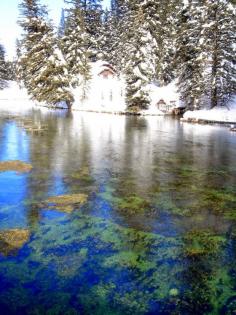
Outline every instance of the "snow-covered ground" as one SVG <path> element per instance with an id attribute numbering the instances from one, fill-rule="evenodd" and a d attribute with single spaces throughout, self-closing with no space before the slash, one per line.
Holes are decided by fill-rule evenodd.
<path id="1" fill-rule="evenodd" d="M 193 111 L 186 111 L 183 117 L 183 121 L 194 121 L 198 122 L 199 120 L 206 121 L 219 122 L 232 123 L 236 123 L 236 97 L 233 102 L 227 107 L 229 108 L 223 107 L 217 107 L 213 109 L 209 110 L 206 109 Z"/>
<path id="2" fill-rule="evenodd" d="M 31 101 L 26 89 L 22 88 L 20 88 L 18 84 L 16 82 L 12 81 L 8 83 L 8 87 L 2 90 L 0 90 L 0 105 L 8 108 L 12 107 L 17 108 L 17 106 L 20 110 L 20 108 L 31 107 L 35 105 L 36 104 L 32 101 Z"/>
<path id="3" fill-rule="evenodd" d="M 124 97 L 125 89 L 124 83 L 116 78 L 109 79 L 105 79 L 95 76 L 94 76 L 91 82 L 89 95 L 86 101 L 81 101 L 81 92 L 78 88 L 74 90 L 75 99 L 75 103 L 73 107 L 74 110 L 98 112 L 117 113 L 125 113 L 126 111 L 125 101 Z M 8 88 L 0 91 L 0 107 L 5 108 L 24 109 L 39 105 L 35 102 L 31 101 L 29 96 L 24 88 L 20 88 L 16 82 L 10 82 Z M 184 115 L 184 120 L 194 120 L 196 121 L 201 120 L 231 123 L 236 123 L 236 100 L 228 109 L 223 107 L 210 110 L 187 111 Z M 146 115 L 165 115 L 162 111 L 158 110 L 156 104 L 157 100 L 164 99 L 167 103 L 168 101 L 176 98 L 177 106 L 181 106 L 174 83 L 172 83 L 168 86 L 164 87 L 158 87 L 152 84 L 150 88 L 151 104 L 148 110 L 142 111 L 141 114 Z"/>

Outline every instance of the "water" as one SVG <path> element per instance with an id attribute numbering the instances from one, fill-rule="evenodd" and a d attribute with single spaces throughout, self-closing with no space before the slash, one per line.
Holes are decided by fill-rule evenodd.
<path id="1" fill-rule="evenodd" d="M 144 118 L 85 113 L 72 113 L 33 109 L 20 113 L 2 111 L 0 118 L 0 160 L 21 160 L 32 164 L 33 170 L 29 173 L 17 174 L 14 170 L 0 173 L 0 314 L 102 314 L 236 314 L 236 134 L 230 133 L 227 128 L 215 126 L 199 126 L 181 123 L 176 119 L 157 117 Z M 86 194 L 89 198 L 82 206 L 72 205 L 73 211 L 53 208 L 44 203 L 48 197 L 64 194 Z M 29 124 L 48 127 L 44 132 L 33 132 L 26 130 Z M 1 235 L 6 235 L 7 231 L 18 233 L 21 241 L 15 244 L 10 233 L 7 241 Z"/>

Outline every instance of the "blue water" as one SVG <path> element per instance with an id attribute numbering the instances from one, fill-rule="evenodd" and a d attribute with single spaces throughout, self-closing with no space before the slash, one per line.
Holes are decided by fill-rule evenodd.
<path id="1" fill-rule="evenodd" d="M 32 172 L 20 173 L 9 171 L 0 173 L 0 314 L 194 314 L 235 314 L 236 310 L 236 147 L 236 136 L 223 127 L 209 126 L 183 125 L 176 119 L 152 117 L 148 118 L 76 113 L 69 115 L 63 112 L 34 110 L 15 115 L 5 110 L 0 117 L 0 161 L 19 160 L 30 163 L 33 167 Z M 53 208 L 44 201 L 49 197 L 64 194 L 87 194 L 87 200 L 83 205 L 71 204 L 72 209 Z M 32 125 L 40 123 L 48 127 L 42 134 L 28 132 L 25 127 L 29 121 Z"/>

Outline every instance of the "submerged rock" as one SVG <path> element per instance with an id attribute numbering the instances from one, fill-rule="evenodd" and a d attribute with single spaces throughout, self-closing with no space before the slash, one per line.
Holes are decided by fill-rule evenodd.
<path id="1" fill-rule="evenodd" d="M 13 252 L 14 252 L 20 249 L 29 239 L 30 235 L 30 231 L 26 229 L 12 229 L 10 230 L 0 231 L 0 253 L 4 255 L 5 256 L 7 256 Z"/>
<path id="2" fill-rule="evenodd" d="M 9 171 L 15 171 L 19 173 L 23 173 L 30 172 L 32 169 L 33 168 L 31 164 L 27 163 L 17 160 L 13 160 L 9 161 L 4 161 L 0 162 L 0 172 Z"/>
<path id="3" fill-rule="evenodd" d="M 44 207 L 45 205 L 48 209 L 52 209 L 60 211 L 69 213 L 73 211 L 76 207 L 80 206 L 86 202 L 88 197 L 86 194 L 70 194 L 66 195 L 62 195 L 49 197 L 43 204 Z"/>

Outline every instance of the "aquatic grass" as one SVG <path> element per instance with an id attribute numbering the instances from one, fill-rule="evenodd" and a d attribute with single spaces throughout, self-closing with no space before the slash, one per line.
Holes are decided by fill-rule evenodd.
<path id="1" fill-rule="evenodd" d="M 126 214 L 133 215 L 139 213 L 144 213 L 149 211 L 151 207 L 151 204 L 145 199 L 137 195 L 132 195 L 127 197 L 121 198 L 116 198 L 115 202 L 115 206 L 120 210 L 118 211 L 125 212 Z"/>
<path id="2" fill-rule="evenodd" d="M 22 161 L 16 160 L 11 160 L 9 161 L 1 161 L 0 164 L 0 172 L 10 171 L 14 171 L 18 173 L 27 173 L 31 171 L 33 167 L 31 164 Z"/>
<path id="3" fill-rule="evenodd" d="M 183 249 L 184 253 L 185 256 L 193 258 L 196 257 L 205 255 L 206 256 L 214 255 L 218 253 L 221 247 L 222 248 L 225 244 L 225 238 L 221 236 L 215 235 L 211 235 L 213 234 L 209 231 L 194 230 L 185 234 L 183 238 L 184 242 L 185 245 Z"/>

